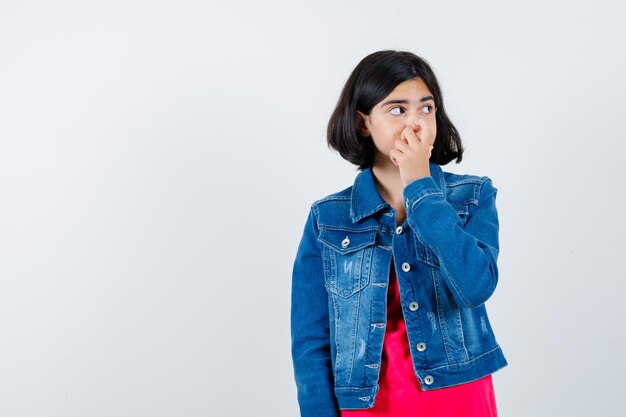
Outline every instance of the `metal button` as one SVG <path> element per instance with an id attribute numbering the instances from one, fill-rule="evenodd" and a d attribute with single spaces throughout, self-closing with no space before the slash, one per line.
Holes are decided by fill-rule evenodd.
<path id="1" fill-rule="evenodd" d="M 348 246 L 349 246 L 350 242 L 349 238 L 347 236 L 341 243 L 342 247 L 344 247 L 344 248 Z"/>
<path id="2" fill-rule="evenodd" d="M 424 380 L 427 385 L 431 385 L 434 381 L 434 379 L 431 375 L 427 375 L 424 379 Z"/>
<path id="3" fill-rule="evenodd" d="M 402 226 L 398 226 L 396 229 L 396 234 L 401 234 L 403 230 Z"/>
<path id="4" fill-rule="evenodd" d="M 417 350 L 421 352 L 425 350 L 426 348 L 426 344 L 423 342 L 421 342 L 417 344 Z"/>
<path id="5" fill-rule="evenodd" d="M 413 301 L 409 304 L 409 308 L 411 311 L 415 311 L 417 310 L 419 306 L 417 302 Z"/>
<path id="6" fill-rule="evenodd" d="M 402 265 L 402 269 L 404 272 L 408 272 L 411 268 L 410 264 L 407 262 L 403 262 Z"/>

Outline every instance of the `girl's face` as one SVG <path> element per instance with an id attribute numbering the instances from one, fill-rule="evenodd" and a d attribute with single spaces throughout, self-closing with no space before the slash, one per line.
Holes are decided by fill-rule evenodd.
<path id="1" fill-rule="evenodd" d="M 401 83 L 386 97 L 374 106 L 368 116 L 357 110 L 357 128 L 360 135 L 364 137 L 371 136 L 376 149 L 374 164 L 379 166 L 389 164 L 393 165 L 390 159 L 389 153 L 394 147 L 395 139 L 407 141 L 402 136 L 403 130 L 408 127 L 414 131 L 419 140 L 433 146 L 436 136 L 436 122 L 435 115 L 436 109 L 433 95 L 420 77 Z"/>

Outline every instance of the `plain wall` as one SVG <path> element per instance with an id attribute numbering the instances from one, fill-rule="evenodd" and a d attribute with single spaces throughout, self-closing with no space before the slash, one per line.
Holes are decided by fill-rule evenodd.
<path id="1" fill-rule="evenodd" d="M 496 336 L 510 364 L 493 376 L 501 416 L 623 416 L 625 284 L 624 196 L 626 25 L 623 1 L 431 2 L 399 1 L 125 1 L 3 1 L 0 5 L 0 415 L 9 417 L 54 416 L 298 416 L 290 350 L 289 315 L 291 268 L 310 204 L 316 199 L 351 185 L 358 170 L 325 146 L 325 126 L 349 73 L 364 56 L 381 49 L 408 50 L 425 58 L 437 73 L 449 115 L 461 133 L 466 150 L 462 164 L 443 166 L 444 171 L 490 176 L 498 190 L 500 229 L 499 286 L 487 305 Z"/>

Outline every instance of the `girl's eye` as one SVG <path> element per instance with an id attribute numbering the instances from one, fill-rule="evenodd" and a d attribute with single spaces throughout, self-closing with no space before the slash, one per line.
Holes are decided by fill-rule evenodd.
<path id="1" fill-rule="evenodd" d="M 428 109 L 423 112 L 426 114 L 430 114 L 433 112 L 434 108 L 434 106 L 432 105 L 427 105 L 422 108 L 424 109 Z M 394 114 L 394 110 L 398 110 L 403 111 L 402 107 L 397 106 L 392 108 L 391 107 L 390 112 L 394 115 L 399 115 L 402 113 L 395 112 Z"/>

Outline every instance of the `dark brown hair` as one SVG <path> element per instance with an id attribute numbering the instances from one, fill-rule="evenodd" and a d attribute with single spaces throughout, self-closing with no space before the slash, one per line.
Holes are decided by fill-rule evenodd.
<path id="1" fill-rule="evenodd" d="M 327 141 L 328 147 L 337 151 L 344 159 L 358 166 L 362 170 L 372 166 L 374 161 L 374 146 L 371 136 L 366 137 L 360 136 L 357 130 L 357 110 L 369 115 L 372 108 L 390 94 L 396 86 L 405 81 L 421 78 L 433 95 L 435 103 L 437 132 L 430 161 L 442 166 L 456 158 L 456 164 L 461 162 L 464 149 L 458 132 L 446 114 L 442 95 L 435 74 L 424 59 L 410 52 L 389 50 L 383 50 L 371 54 L 362 59 L 350 75 L 342 91 L 337 104 L 330 118 L 327 129 Z"/>

